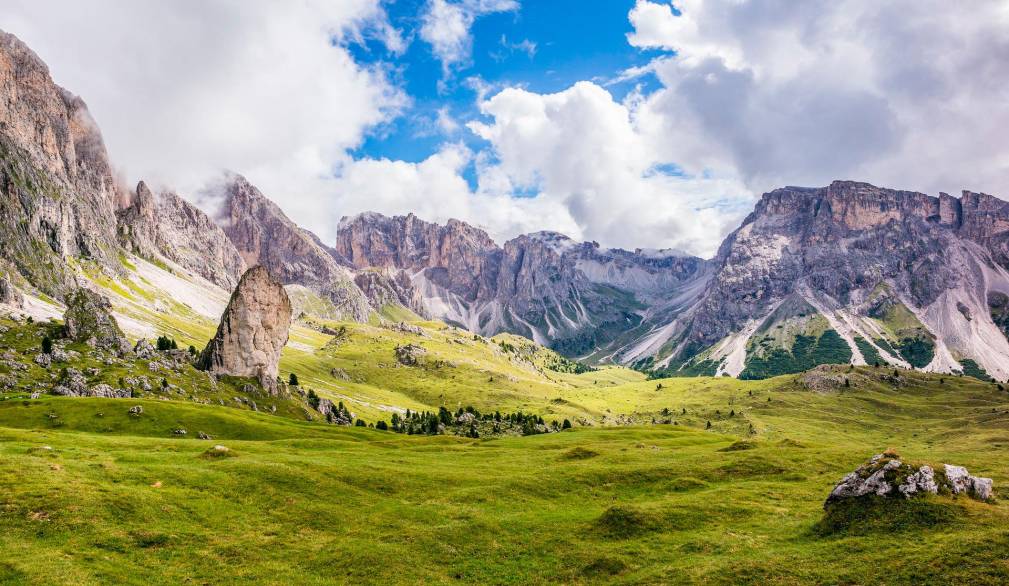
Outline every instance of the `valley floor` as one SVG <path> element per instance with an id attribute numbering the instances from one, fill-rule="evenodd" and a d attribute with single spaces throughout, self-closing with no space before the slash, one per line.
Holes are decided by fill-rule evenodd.
<path id="1" fill-rule="evenodd" d="M 791 376 L 757 382 L 711 379 L 648 381 L 649 391 L 614 387 L 611 413 L 652 412 L 667 407 L 677 424 L 583 428 L 545 435 L 488 439 L 403 435 L 369 429 L 328 426 L 226 407 L 169 401 L 52 398 L 0 401 L 0 582 L 15 584 L 88 584 L 573 583 L 875 584 L 930 583 L 999 584 L 1009 582 L 1009 505 L 940 496 L 831 524 L 823 522 L 822 502 L 837 480 L 871 455 L 891 446 L 911 460 L 960 464 L 995 480 L 996 492 L 1009 484 L 1009 394 L 992 385 L 966 378 L 906 373 L 893 385 L 876 369 L 844 370 L 853 385 L 814 392 Z M 171 437 L 176 427 L 206 430 L 215 440 Z M 135 404 L 143 405 L 144 415 L 130 418 L 125 411 Z M 228 457 L 214 456 L 215 443 L 229 447 Z"/>

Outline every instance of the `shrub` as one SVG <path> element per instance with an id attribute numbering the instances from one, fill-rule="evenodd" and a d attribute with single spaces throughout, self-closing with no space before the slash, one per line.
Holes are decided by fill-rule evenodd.
<path id="1" fill-rule="evenodd" d="M 295 373 L 291 372 L 289 376 L 289 385 L 292 386 L 299 386 L 299 381 L 298 377 Z"/>
<path id="2" fill-rule="evenodd" d="M 47 355 L 52 353 L 53 346 L 52 341 L 48 336 L 44 336 L 42 340 L 41 346 L 43 354 L 47 354 Z"/>
<path id="3" fill-rule="evenodd" d="M 355 426 L 358 427 L 366 427 L 367 425 L 364 420 L 358 418 L 355 422 Z"/>
<path id="4" fill-rule="evenodd" d="M 379 430 L 386 431 L 388 430 L 388 426 L 387 424 L 384 420 L 380 420 L 375 424 L 375 428 Z"/>
<path id="5" fill-rule="evenodd" d="M 569 429 L 573 428 L 571 423 L 568 419 L 564 419 L 562 425 L 562 429 Z"/>

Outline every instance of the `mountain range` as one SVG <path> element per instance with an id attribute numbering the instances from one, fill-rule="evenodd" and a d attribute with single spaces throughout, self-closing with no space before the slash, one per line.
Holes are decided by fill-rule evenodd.
<path id="1" fill-rule="evenodd" d="M 130 254 L 175 272 L 196 276 L 213 295 L 232 290 L 246 269 L 260 265 L 292 292 L 292 300 L 316 300 L 299 311 L 355 323 L 413 315 L 444 321 L 482 335 L 512 332 L 589 363 L 622 363 L 663 375 L 724 375 L 754 379 L 803 370 L 822 363 L 876 364 L 1007 380 L 1009 370 L 1009 204 L 990 195 L 965 191 L 959 198 L 880 188 L 864 183 L 839 180 L 824 188 L 786 187 L 764 194 L 741 226 L 726 238 L 713 259 L 704 259 L 669 250 L 613 250 L 548 231 L 522 235 L 499 245 L 482 229 L 454 219 L 441 226 L 410 215 L 391 217 L 369 212 L 342 219 L 331 246 L 298 225 L 244 177 L 229 173 L 221 186 L 223 205 L 209 213 L 170 189 L 152 190 L 145 181 L 127 188 L 115 174 L 98 127 L 82 100 L 54 83 L 44 62 L 16 37 L 0 34 L 0 267 L 6 304 L 61 303 L 82 279 L 124 279 Z"/>

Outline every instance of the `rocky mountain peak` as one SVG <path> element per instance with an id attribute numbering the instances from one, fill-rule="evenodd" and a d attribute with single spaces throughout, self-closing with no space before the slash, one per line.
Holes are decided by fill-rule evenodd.
<path id="1" fill-rule="evenodd" d="M 323 244 L 316 235 L 299 227 L 273 202 L 241 175 L 229 174 L 222 188 L 224 202 L 217 220 L 247 266 L 261 265 L 280 283 L 303 285 L 319 292 L 330 299 L 346 320 L 365 321 L 370 311 L 367 299 L 355 283 L 350 271 L 340 263 L 341 257 L 337 252 Z"/>
<path id="2" fill-rule="evenodd" d="M 156 195 L 145 182 L 141 181 L 132 196 L 130 205 L 117 212 L 119 239 L 122 245 L 129 250 L 149 259 L 162 257 L 226 289 L 232 289 L 246 269 L 246 264 L 223 230 L 198 208 L 170 190 L 164 190 Z"/>
<path id="3" fill-rule="evenodd" d="M 76 284 L 63 259 L 70 256 L 87 257 L 113 272 L 121 270 L 116 252 L 116 223 L 113 209 L 122 202 L 121 192 L 114 178 L 101 136 L 83 101 L 54 83 L 45 64 L 32 51 L 13 35 L 0 32 L 0 197 L 0 257 L 39 289 L 60 299 L 74 290 Z"/>
<path id="4" fill-rule="evenodd" d="M 103 196 L 114 206 L 123 202 L 118 184 L 115 180 L 100 131 L 83 100 L 54 83 L 44 62 L 26 45 L 15 36 L 5 32 L 0 32 L 0 85 L 3 99 L 0 99 L 0 121 L 6 135 L 43 165 L 48 172 L 71 183 L 83 182 Z"/>

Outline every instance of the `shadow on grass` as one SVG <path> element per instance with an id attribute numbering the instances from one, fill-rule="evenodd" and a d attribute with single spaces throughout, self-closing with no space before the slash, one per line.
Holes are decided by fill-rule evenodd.
<path id="1" fill-rule="evenodd" d="M 823 538 L 836 537 L 861 536 L 878 533 L 897 533 L 925 530 L 951 526 L 960 523 L 967 513 L 964 506 L 939 497 L 930 497 L 906 499 L 872 496 L 844 500 L 831 504 L 826 510 L 822 519 L 812 526 L 811 532 L 814 536 Z"/>

